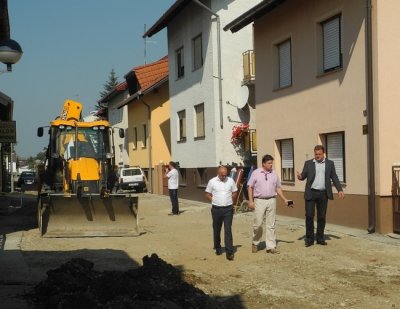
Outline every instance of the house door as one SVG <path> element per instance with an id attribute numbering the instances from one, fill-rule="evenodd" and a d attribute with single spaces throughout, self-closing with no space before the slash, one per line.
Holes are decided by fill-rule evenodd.
<path id="1" fill-rule="evenodd" d="M 393 231 L 396 233 L 400 233 L 400 166 L 393 166 L 392 169 L 392 192 L 393 214 Z"/>

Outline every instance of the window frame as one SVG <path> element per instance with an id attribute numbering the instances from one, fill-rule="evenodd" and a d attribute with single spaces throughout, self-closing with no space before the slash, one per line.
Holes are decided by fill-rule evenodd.
<path id="1" fill-rule="evenodd" d="M 187 129 L 186 122 L 186 111 L 185 109 L 177 112 L 177 141 L 180 142 L 185 142 L 187 138 L 186 127 Z M 183 117 L 180 117 L 180 115 L 183 115 Z"/>
<path id="2" fill-rule="evenodd" d="M 146 148 L 147 146 L 147 133 L 148 135 L 147 128 L 147 124 L 145 123 L 143 124 L 142 125 L 142 148 Z"/>
<path id="3" fill-rule="evenodd" d="M 278 140 L 279 144 L 279 149 L 281 161 L 281 177 L 282 181 L 287 182 L 295 182 L 295 172 L 294 147 L 294 142 L 293 138 L 289 138 L 285 139 Z M 291 158 L 289 159 L 286 154 L 283 153 L 284 144 L 282 144 L 287 142 L 291 142 Z M 290 161 L 291 159 L 292 167 L 285 167 L 285 161 Z"/>
<path id="4" fill-rule="evenodd" d="M 293 69 L 292 64 L 292 48 L 291 39 L 290 37 L 286 39 L 275 45 L 276 49 L 277 57 L 277 69 L 276 84 L 276 88 L 281 89 L 289 87 L 291 87 L 293 83 L 292 74 Z M 284 59 L 285 60 L 287 61 L 288 69 L 287 67 L 288 72 L 288 76 L 289 82 L 285 84 L 283 82 L 283 76 L 282 72 L 284 71 L 283 69 L 283 58 L 284 54 L 282 53 L 283 49 L 284 48 L 282 47 L 289 43 L 287 54 L 288 52 L 288 59 Z"/>
<path id="5" fill-rule="evenodd" d="M 209 180 L 207 169 L 208 168 L 196 168 L 196 184 L 198 188 L 206 188 Z"/>
<path id="6" fill-rule="evenodd" d="M 138 137 L 137 127 L 135 127 L 137 126 L 133 127 L 133 149 L 137 149 Z"/>
<path id="7" fill-rule="evenodd" d="M 204 103 L 201 103 L 194 106 L 194 114 L 195 122 L 194 126 L 195 132 L 195 139 L 204 139 L 205 137 L 205 107 Z M 199 113 L 197 109 L 201 107 L 202 107 L 202 113 Z M 201 129 L 203 134 L 199 134 L 199 132 Z M 202 123 L 202 128 L 198 129 L 201 125 Z M 199 118 L 202 116 L 202 119 Z M 201 120 L 200 122 L 198 121 Z"/>
<path id="8" fill-rule="evenodd" d="M 176 73 L 176 78 L 179 79 L 183 78 L 185 74 L 184 69 L 185 68 L 184 61 L 184 47 L 182 46 L 176 50 L 176 69 L 177 75 Z"/>
<path id="9" fill-rule="evenodd" d="M 198 34 L 200 35 L 195 36 L 192 40 L 192 65 L 193 71 L 195 71 L 203 67 L 203 50 L 202 37 L 202 33 Z M 196 43 L 199 38 L 200 42 L 199 50 L 196 49 Z"/>
<path id="10" fill-rule="evenodd" d="M 331 72 L 343 68 L 343 63 L 342 40 L 342 19 L 341 12 L 319 23 L 321 30 L 322 60 L 321 68 L 322 66 L 322 72 L 325 73 Z M 327 25 L 336 20 L 338 20 L 337 38 L 337 42 L 338 46 L 330 47 L 329 51 L 334 48 L 337 50 L 333 51 L 338 54 L 337 59 L 334 59 L 339 63 L 336 65 L 328 66 L 326 62 L 326 46 L 325 42 L 326 36 L 325 32 Z"/>
<path id="11" fill-rule="evenodd" d="M 185 168 L 179 168 L 179 185 L 182 186 L 186 186 L 187 184 L 187 169 Z"/>
<path id="12" fill-rule="evenodd" d="M 345 134 L 344 130 L 339 132 L 335 132 L 329 133 L 324 134 L 325 144 L 325 153 L 327 158 L 335 163 L 335 168 L 340 182 L 342 183 L 346 183 L 346 168 L 345 147 Z M 335 135 L 340 135 L 341 137 L 341 148 L 342 146 L 341 153 L 342 158 L 329 157 L 330 148 L 329 143 L 329 137 L 333 136 Z M 337 164 L 338 160 L 342 160 L 341 164 Z M 341 166 L 342 166 L 342 171 L 341 171 L 337 169 Z M 342 180 L 341 178 L 342 175 Z"/>

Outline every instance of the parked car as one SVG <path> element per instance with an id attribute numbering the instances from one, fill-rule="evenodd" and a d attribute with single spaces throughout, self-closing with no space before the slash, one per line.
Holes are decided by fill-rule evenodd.
<path id="1" fill-rule="evenodd" d="M 142 170 L 139 166 L 133 166 L 135 167 L 121 168 L 120 173 L 119 183 L 120 189 L 125 190 L 134 190 L 137 192 L 143 192 L 146 188 L 146 179 L 145 175 Z"/>
<path id="2" fill-rule="evenodd" d="M 36 190 L 37 186 L 36 172 L 32 171 L 25 171 L 21 173 L 17 182 L 17 187 L 21 189 L 21 191 L 23 191 Z"/>

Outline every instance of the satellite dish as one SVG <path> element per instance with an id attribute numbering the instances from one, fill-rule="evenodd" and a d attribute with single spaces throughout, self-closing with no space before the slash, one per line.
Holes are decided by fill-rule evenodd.
<path id="1" fill-rule="evenodd" d="M 248 101 L 249 95 L 249 90 L 247 86 L 246 85 L 242 85 L 244 86 L 241 86 L 237 95 L 237 97 L 236 104 L 237 108 L 242 109 L 245 107 Z"/>

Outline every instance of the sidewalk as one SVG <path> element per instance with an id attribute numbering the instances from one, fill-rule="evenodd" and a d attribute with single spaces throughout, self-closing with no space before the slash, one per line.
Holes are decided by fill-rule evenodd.
<path id="1" fill-rule="evenodd" d="M 387 244 L 391 244 L 396 246 L 400 246 L 400 234 L 389 233 L 389 234 L 372 233 L 368 233 L 367 228 L 364 230 L 340 225 L 330 224 L 328 221 L 325 229 L 328 234 L 330 232 L 335 233 L 342 234 L 354 237 L 358 237 L 367 240 L 374 241 Z M 305 223 L 303 218 L 289 217 L 287 216 L 277 215 L 277 225 L 293 226 L 297 226 L 304 227 Z M 179 199 L 181 207 L 190 206 L 206 207 L 210 207 L 209 203 L 195 201 L 184 199 Z M 253 212 L 248 212 L 246 213 L 238 213 L 234 216 L 251 216 Z M 160 198 L 169 200 L 169 196 L 160 196 Z"/>

